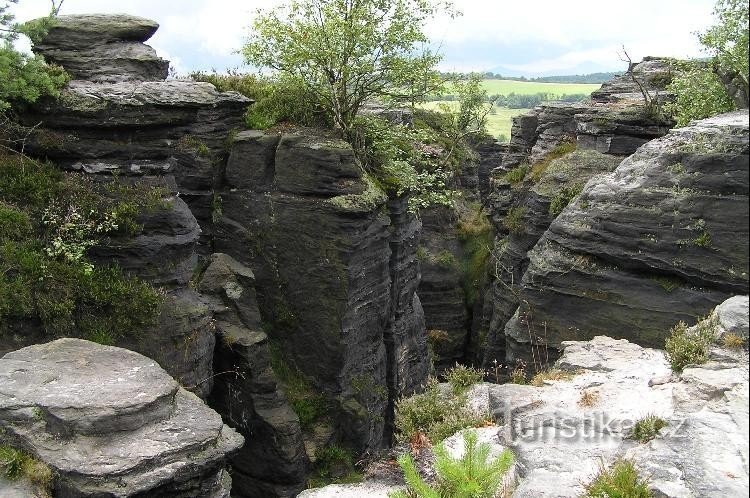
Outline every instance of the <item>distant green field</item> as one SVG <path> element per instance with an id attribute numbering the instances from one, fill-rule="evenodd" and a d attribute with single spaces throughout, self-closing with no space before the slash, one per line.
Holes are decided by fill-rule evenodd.
<path id="1" fill-rule="evenodd" d="M 578 94 L 588 94 L 600 88 L 601 84 L 584 84 L 550 83 L 528 82 L 509 80 L 485 79 L 482 84 L 489 95 L 508 95 L 512 93 L 519 95 L 533 95 L 539 93 L 546 93 L 555 96 Z M 503 107 L 495 107 L 487 117 L 487 132 L 497 138 L 502 138 L 509 141 L 512 124 L 512 117 L 526 113 L 531 109 L 514 109 Z M 434 101 L 423 104 L 426 109 L 438 110 L 440 104 L 457 105 L 457 102 L 449 101 Z"/>
<path id="2" fill-rule="evenodd" d="M 503 134 L 505 142 L 510 139 L 510 135 L 512 123 L 511 118 L 515 116 L 527 113 L 530 109 L 512 109 L 500 107 L 495 107 L 487 116 L 487 125 L 486 123 L 487 132 L 494 137 L 498 138 Z M 432 110 L 439 110 L 440 104 L 446 104 L 451 107 L 457 106 L 459 102 L 443 101 L 435 101 L 422 104 L 424 108 Z"/>
<path id="3" fill-rule="evenodd" d="M 600 88 L 601 84 L 585 84 L 551 83 L 528 82 L 509 80 L 485 79 L 482 84 L 489 95 L 507 95 L 511 93 L 520 94 L 526 94 L 547 93 L 556 95 L 571 94 L 588 94 Z"/>

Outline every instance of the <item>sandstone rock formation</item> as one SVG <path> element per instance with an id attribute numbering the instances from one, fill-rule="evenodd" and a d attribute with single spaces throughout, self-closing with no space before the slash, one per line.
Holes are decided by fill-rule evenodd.
<path id="1" fill-rule="evenodd" d="M 204 404 L 198 397 L 182 388 L 155 362 L 137 353 L 116 347 L 104 346 L 78 339 L 59 339 L 50 343 L 35 345 L 6 354 L 0 361 L 0 441 L 27 452 L 55 471 L 54 490 L 56 496 L 104 496 L 121 497 L 138 496 L 229 497 L 231 482 L 226 473 L 226 457 L 243 445 L 243 438 L 223 423 L 220 416 Z"/>
<path id="2" fill-rule="evenodd" d="M 656 346 L 663 344 L 664 335 L 676 321 L 694 322 L 733 293 L 746 293 L 748 288 L 748 115 L 746 111 L 711 118 L 671 132 L 668 136 L 648 143 L 623 162 L 613 173 L 590 181 L 581 194 L 551 225 L 529 255 L 530 263 L 521 283 L 520 297 L 524 305 L 506 326 L 505 333 L 517 341 L 528 341 L 528 329 L 547 344 L 556 345 L 568 339 L 587 339 L 605 333 Z"/>
<path id="3" fill-rule="evenodd" d="M 352 150 L 347 143 L 306 129 L 279 135 L 253 131 L 238 133 L 224 173 L 221 192 L 222 214 L 216 225 L 215 247 L 254 269 L 262 317 L 270 324 L 269 335 L 290 367 L 302 373 L 332 402 L 330 428 L 333 439 L 359 451 L 378 448 L 384 444 L 395 398 L 414 390 L 426 379 L 427 359 L 422 307 L 415 292 L 419 281 L 415 249 L 420 223 L 406 211 L 406 199 L 388 199 L 355 162 Z"/>

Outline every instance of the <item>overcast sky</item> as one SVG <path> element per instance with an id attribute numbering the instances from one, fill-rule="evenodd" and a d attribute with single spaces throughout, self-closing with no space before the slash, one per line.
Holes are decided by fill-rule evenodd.
<path id="1" fill-rule="evenodd" d="M 624 44 L 635 61 L 648 54 L 681 57 L 702 55 L 693 33 L 710 25 L 714 0 L 630 0 L 626 3 L 604 0 L 458 0 L 454 2 L 464 15 L 457 19 L 437 19 L 428 26 L 429 35 L 445 55 L 440 69 L 462 71 L 491 71 L 509 75 L 556 75 L 622 70 L 625 65 L 619 60 L 618 51 Z M 123 12 L 157 20 L 161 26 L 149 43 L 181 73 L 197 70 L 223 70 L 242 66 L 242 59 L 236 52 L 242 45 L 255 10 L 279 4 L 284 0 L 65 0 L 61 14 L 101 12 Z M 45 15 L 49 7 L 49 0 L 21 0 L 14 9 L 18 20 L 26 20 Z"/>

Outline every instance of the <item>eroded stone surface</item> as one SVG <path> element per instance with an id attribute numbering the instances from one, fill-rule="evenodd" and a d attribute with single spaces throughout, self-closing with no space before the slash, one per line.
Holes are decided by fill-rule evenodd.
<path id="1" fill-rule="evenodd" d="M 57 473 L 54 485 L 56 492 L 66 496 L 111 496 L 124 497 L 144 493 L 202 497 L 226 495 L 228 491 L 223 472 L 225 457 L 243 445 L 243 438 L 222 422 L 221 417 L 193 394 L 183 389 L 152 360 L 134 352 L 110 346 L 104 346 L 78 339 L 60 339 L 49 343 L 31 346 L 5 355 L 0 361 L 1 390 L 0 401 L 0 424 L 3 430 L 2 440 L 29 453 L 49 466 Z"/>

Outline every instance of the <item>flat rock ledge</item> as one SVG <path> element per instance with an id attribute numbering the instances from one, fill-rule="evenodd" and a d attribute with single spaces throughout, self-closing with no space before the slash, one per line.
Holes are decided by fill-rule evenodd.
<path id="1" fill-rule="evenodd" d="M 243 437 L 224 424 L 220 416 L 193 394 L 185 390 L 154 361 L 135 352 L 78 339 L 67 338 L 28 347 L 9 353 L 0 359 L 0 444 L 7 444 L 27 452 L 46 464 L 55 472 L 54 495 L 69 497 L 120 497 L 143 496 L 229 497 L 231 482 L 225 469 L 225 457 L 242 447 Z"/>

